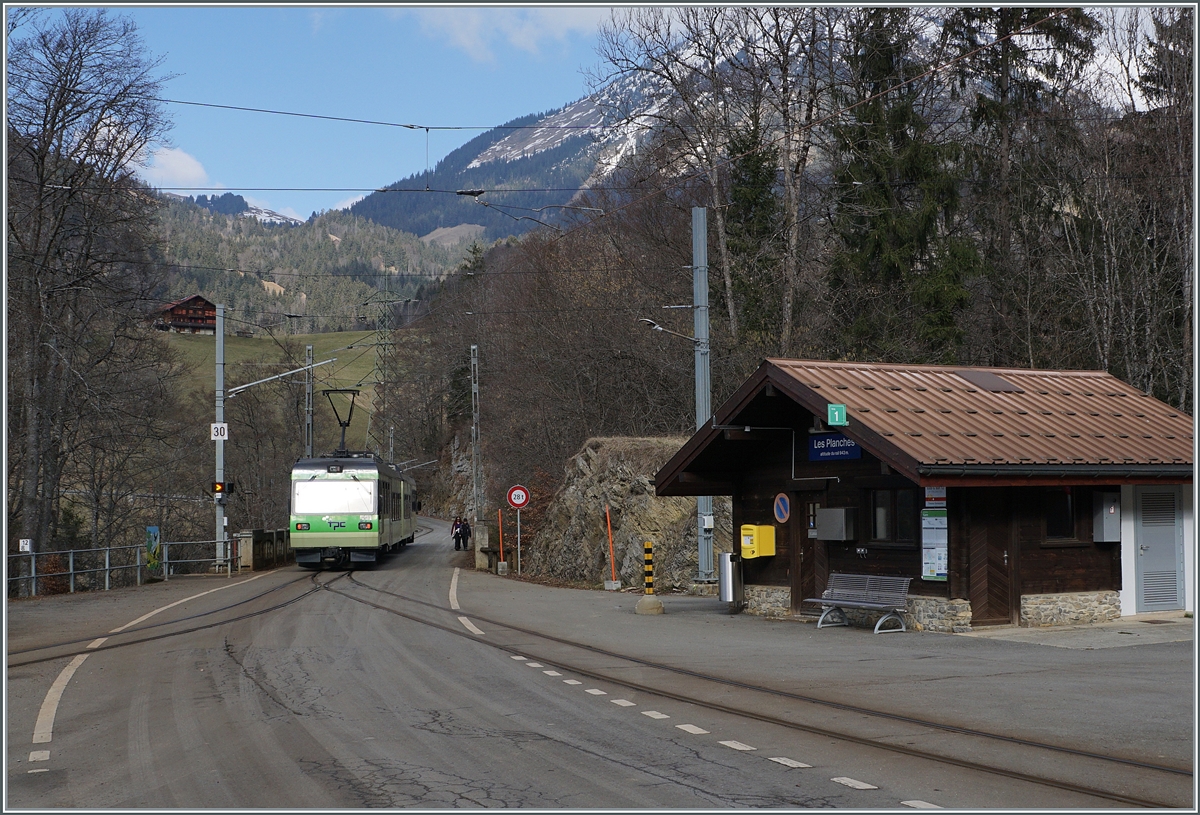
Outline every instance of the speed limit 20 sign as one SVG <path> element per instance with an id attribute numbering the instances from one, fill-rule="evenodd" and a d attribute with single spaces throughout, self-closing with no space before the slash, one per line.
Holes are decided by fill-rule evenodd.
<path id="1" fill-rule="evenodd" d="M 517 485 L 510 488 L 507 494 L 507 500 L 514 509 L 520 509 L 527 505 L 530 497 L 529 492 L 524 486 Z"/>

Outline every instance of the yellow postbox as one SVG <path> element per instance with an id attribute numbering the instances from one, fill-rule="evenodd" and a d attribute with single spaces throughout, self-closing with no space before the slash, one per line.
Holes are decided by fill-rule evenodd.
<path id="1" fill-rule="evenodd" d="M 775 527 L 770 525 L 741 525 L 741 553 L 743 558 L 752 558 L 775 555 Z"/>

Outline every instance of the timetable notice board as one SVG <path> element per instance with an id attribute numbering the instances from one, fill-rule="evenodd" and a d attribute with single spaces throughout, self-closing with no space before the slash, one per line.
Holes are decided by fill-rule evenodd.
<path id="1" fill-rule="evenodd" d="M 948 577 L 948 518 L 946 506 L 946 487 L 927 487 L 925 491 L 925 508 L 921 511 L 922 547 L 922 579 L 930 581 L 946 581 Z"/>

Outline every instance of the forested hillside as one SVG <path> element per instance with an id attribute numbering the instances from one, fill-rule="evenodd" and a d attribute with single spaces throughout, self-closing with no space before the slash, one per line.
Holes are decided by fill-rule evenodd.
<path id="1" fill-rule="evenodd" d="M 448 282 L 425 325 L 429 346 L 405 391 L 396 394 L 396 427 L 405 427 L 406 457 L 433 457 L 469 435 L 469 352 L 479 346 L 483 466 L 489 512 L 501 505 L 506 486 L 521 482 L 533 491 L 528 524 L 560 483 L 562 463 L 589 437 L 688 434 L 694 429 L 692 343 L 645 328 L 643 317 L 685 336 L 692 334 L 691 207 L 707 208 L 713 405 L 718 407 L 765 357 L 1105 370 L 1183 411 L 1193 411 L 1193 13 L 1190 9 L 780 8 L 618 9 L 600 35 L 606 87 L 636 88 L 637 98 L 605 94 L 610 121 L 642 128 L 642 143 L 579 201 L 573 222 L 494 247 Z"/>
<path id="2" fill-rule="evenodd" d="M 288 321 L 288 331 L 303 332 L 350 330 L 364 327 L 364 318 L 373 325 L 380 308 L 366 305 L 383 299 L 385 286 L 390 299 L 412 298 L 421 284 L 438 279 L 460 259 L 462 253 L 422 242 L 415 236 L 342 211 L 321 213 L 300 226 L 268 225 L 251 218 L 222 214 L 181 199 L 166 200 L 159 216 L 162 244 L 158 251 L 166 273 L 161 300 L 167 302 L 198 293 L 229 308 L 231 317 L 251 325 L 276 328 Z"/>
<path id="3" fill-rule="evenodd" d="M 595 90 L 610 122 L 640 136 L 605 176 L 567 144 L 529 157 L 467 166 L 504 131 L 485 134 L 426 174 L 395 185 L 419 191 L 377 193 L 347 212 L 324 213 L 297 227 L 274 226 L 155 196 L 137 181 L 132 161 L 168 132 L 161 80 L 138 47 L 130 24 L 99 10 L 70 8 L 10 37 L 8 116 L 8 522 L 10 550 L 21 537 L 53 549 L 129 540 L 147 523 L 203 535 L 213 515 L 203 493 L 212 449 L 203 438 L 213 403 L 188 397 L 186 356 L 148 325 L 147 307 L 196 293 L 231 307 L 229 328 L 272 329 L 232 377 L 295 369 L 305 349 L 291 334 L 373 327 L 383 299 L 429 301 L 386 341 L 337 350 L 383 357 L 369 412 L 368 444 L 383 452 L 394 429 L 396 459 L 443 464 L 417 471 L 422 486 L 450 474 L 450 450 L 470 443 L 472 415 L 471 346 L 478 347 L 481 461 L 489 519 L 511 483 L 526 484 L 535 497 L 524 518 L 531 527 L 561 481 L 562 465 L 590 437 L 688 435 L 694 430 L 691 208 L 707 208 L 713 405 L 720 405 L 765 356 L 1104 370 L 1188 413 L 1193 410 L 1193 8 L 726 7 L 618 8 L 601 32 L 602 71 Z M 257 478 L 240 511 L 265 525 L 281 511 L 278 491 L 300 419 L 297 383 L 278 380 L 233 401 L 229 422 L 242 425 L 230 479 Z M 458 223 L 483 223 L 492 237 L 508 236 L 562 208 L 585 177 L 595 182 L 555 224 L 452 254 L 415 236 Z M 458 196 L 437 189 L 520 187 L 536 175 L 541 194 Z M 640 318 L 653 319 L 680 336 L 647 330 Z"/>
<path id="4" fill-rule="evenodd" d="M 595 153 L 586 149 L 590 142 L 587 136 L 572 137 L 559 146 L 510 161 L 491 161 L 475 167 L 469 167 L 475 158 L 514 129 L 532 124 L 549 114 L 534 114 L 513 120 L 477 137 L 440 160 L 433 170 L 414 175 L 388 186 L 386 192 L 375 192 L 351 206 L 350 213 L 385 225 L 424 236 L 436 229 L 467 223 L 484 225 L 486 243 L 524 233 L 544 222 L 557 221 L 560 205 L 568 203 L 595 168 Z M 471 196 L 455 195 L 458 190 L 485 190 L 486 207 Z"/>

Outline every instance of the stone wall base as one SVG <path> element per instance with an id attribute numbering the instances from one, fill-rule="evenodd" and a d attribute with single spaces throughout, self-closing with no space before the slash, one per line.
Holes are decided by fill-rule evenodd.
<path id="1" fill-rule="evenodd" d="M 743 588 L 747 605 L 745 611 L 749 613 L 770 618 L 779 618 L 791 616 L 791 593 L 789 587 L 748 585 Z"/>
<path id="2" fill-rule="evenodd" d="M 1094 623 L 1107 621 L 1119 618 L 1121 614 L 1119 595 L 1113 591 L 1027 595 L 1021 596 L 1020 621 L 1021 626 L 1038 627 Z"/>
<path id="3" fill-rule="evenodd" d="M 904 615 L 909 628 L 918 631 L 923 630 L 946 633 L 964 633 L 972 631 L 972 611 L 970 602 L 965 599 L 950 599 L 931 597 L 909 597 L 909 612 Z"/>
<path id="4" fill-rule="evenodd" d="M 1114 591 L 1027 595 L 1021 598 L 1021 626 L 1036 627 L 1094 623 L 1117 619 L 1121 613 L 1119 595 Z M 909 609 L 903 616 L 909 630 L 948 633 L 966 633 L 972 631 L 972 613 L 970 600 L 915 596 L 909 596 Z M 745 587 L 746 613 L 770 618 L 788 618 L 792 616 L 790 589 L 786 587 L 749 585 Z M 860 609 L 845 609 L 846 616 L 852 626 L 871 627 L 883 616 L 883 612 Z"/>

